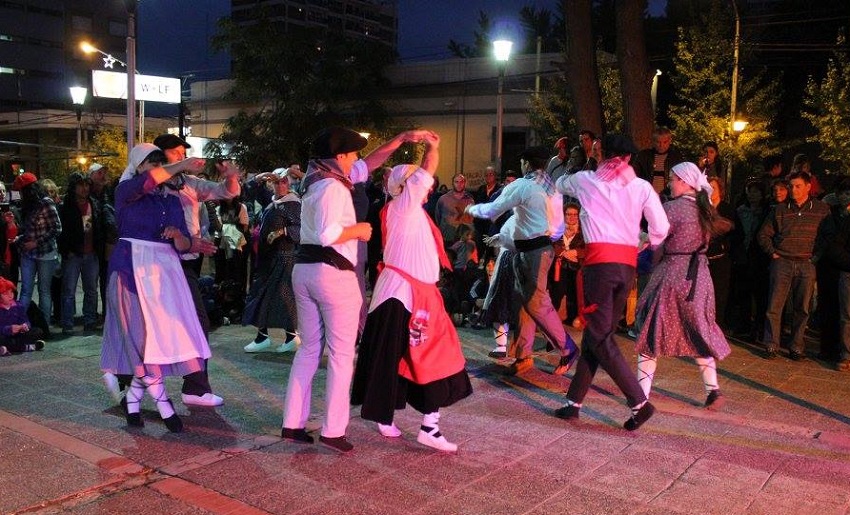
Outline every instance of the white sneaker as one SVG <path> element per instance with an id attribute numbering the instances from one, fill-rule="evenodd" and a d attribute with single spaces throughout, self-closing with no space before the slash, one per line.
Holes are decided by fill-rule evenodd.
<path id="1" fill-rule="evenodd" d="M 293 338 L 280 345 L 274 349 L 274 352 L 279 353 L 283 353 L 294 352 L 301 343 L 300 337 L 296 334 Z"/>
<path id="2" fill-rule="evenodd" d="M 431 431 L 426 432 L 424 428 L 426 427 L 422 425 L 417 437 L 417 441 L 422 444 L 445 452 L 456 452 L 458 447 L 456 444 L 448 442 L 445 438 L 439 431 L 439 428 L 429 428 Z"/>
<path id="3" fill-rule="evenodd" d="M 263 352 L 268 350 L 271 348 L 272 342 L 268 335 L 265 339 L 259 342 L 254 341 L 250 343 L 244 347 L 244 351 L 250 353 Z"/>
<path id="4" fill-rule="evenodd" d="M 182 394 L 182 402 L 187 405 L 204 406 L 213 407 L 223 405 L 223 398 L 211 393 L 206 393 L 202 396 Z"/>
<path id="5" fill-rule="evenodd" d="M 109 393 L 115 402 L 120 402 L 122 397 L 119 382 L 117 376 L 108 372 L 103 375 L 103 381 L 106 388 Z"/>
<path id="6" fill-rule="evenodd" d="M 377 424 L 379 433 L 383 436 L 389 438 L 396 438 L 400 437 L 402 433 L 400 429 L 399 429 L 394 422 L 389 425 L 385 425 L 380 423 Z"/>

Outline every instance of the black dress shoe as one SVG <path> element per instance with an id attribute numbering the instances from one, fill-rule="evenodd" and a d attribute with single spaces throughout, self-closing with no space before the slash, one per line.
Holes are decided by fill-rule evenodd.
<path id="1" fill-rule="evenodd" d="M 304 443 L 310 444 L 314 443 L 314 439 L 306 432 L 304 428 L 294 429 L 282 427 L 281 437 L 284 439 Z"/>
<path id="2" fill-rule="evenodd" d="M 653 405 L 647 401 L 633 416 L 624 423 L 623 427 L 630 431 L 634 431 L 640 427 L 653 416 L 655 409 Z"/>
<path id="3" fill-rule="evenodd" d="M 173 433 L 178 433 L 183 431 L 183 425 L 182 421 L 176 413 L 171 416 L 162 420 L 169 431 Z"/>
<path id="4" fill-rule="evenodd" d="M 764 354 L 764 359 L 770 360 L 774 360 L 777 356 L 777 354 L 776 350 L 772 349 L 767 349 Z"/>
<path id="5" fill-rule="evenodd" d="M 556 409 L 554 413 L 557 418 L 568 420 L 574 420 L 579 418 L 580 407 L 572 405 L 565 405 L 560 408 Z"/>
<path id="6" fill-rule="evenodd" d="M 321 443 L 331 448 L 340 452 L 348 452 L 353 450 L 354 446 L 346 440 L 345 436 L 337 437 L 326 437 L 320 435 L 319 440 Z"/>
<path id="7" fill-rule="evenodd" d="M 794 351 L 790 351 L 789 354 L 789 358 L 794 361 L 799 362 L 806 361 L 807 359 L 805 353 L 802 353 Z"/>

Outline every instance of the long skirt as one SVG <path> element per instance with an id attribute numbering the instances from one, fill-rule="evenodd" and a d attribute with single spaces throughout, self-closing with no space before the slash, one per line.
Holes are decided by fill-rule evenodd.
<path id="1" fill-rule="evenodd" d="M 702 255 L 697 256 L 698 262 L 695 284 L 686 278 L 690 262 L 690 255 L 666 255 L 652 273 L 649 282 L 640 297 L 636 312 L 637 324 L 641 329 L 636 341 L 636 352 L 652 356 L 680 356 L 725 358 L 731 351 L 725 336 L 715 319 L 715 298 L 706 257 Z"/>
<path id="2" fill-rule="evenodd" d="M 101 370 L 120 375 L 134 375 L 140 377 L 147 375 L 162 376 L 182 376 L 205 369 L 205 361 L 201 358 L 195 358 L 168 364 L 152 364 L 144 362 L 146 334 L 146 323 L 169 324 L 169 320 L 146 321 L 135 288 L 128 287 L 126 283 L 129 278 L 118 272 L 111 272 L 106 295 L 107 303 L 107 315 L 105 320 L 101 358 Z M 198 347 L 197 354 L 204 355 L 203 347 L 207 345 L 205 340 L 201 342 L 186 342 L 188 346 Z M 196 317 L 193 306 L 189 304 L 189 311 Z"/>
<path id="3" fill-rule="evenodd" d="M 483 306 L 481 322 L 486 325 L 494 323 L 508 323 L 515 325 L 518 318 L 518 307 L 522 302 L 515 296 L 513 262 L 514 252 L 503 248 L 497 258 L 494 271 Z"/>
<path id="4" fill-rule="evenodd" d="M 267 273 L 259 273 L 252 284 L 247 298 L 242 320 L 243 325 L 253 325 L 257 327 L 274 328 L 281 328 L 293 334 L 297 328 L 297 309 L 292 286 L 292 272 L 295 261 L 295 251 L 288 251 L 277 254 Z"/>
<path id="5" fill-rule="evenodd" d="M 443 407 L 449 406 L 471 394 L 472 386 L 465 370 L 426 384 L 416 384 L 398 374 L 399 363 L 407 351 L 410 340 L 409 324 L 411 314 L 398 299 L 390 298 L 381 304 L 368 315 L 360 346 L 354 375 L 351 399 L 353 405 L 361 405 L 361 418 L 389 425 L 393 420 L 394 410 L 404 409 L 407 403 L 421 413 L 432 413 Z"/>

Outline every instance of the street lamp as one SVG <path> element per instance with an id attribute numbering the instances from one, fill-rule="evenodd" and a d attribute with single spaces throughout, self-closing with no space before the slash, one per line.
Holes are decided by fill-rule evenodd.
<path id="1" fill-rule="evenodd" d="M 749 123 L 745 120 L 735 117 L 733 117 L 730 123 L 732 129 L 731 138 L 731 143 L 737 147 L 738 139 L 739 135 L 745 130 Z M 727 193 L 732 189 L 732 184 L 734 165 L 735 157 L 734 152 L 730 157 L 728 164 L 727 177 Z"/>
<path id="2" fill-rule="evenodd" d="M 81 125 L 82 107 L 84 105 L 87 95 L 87 87 L 73 86 L 69 88 L 73 103 L 75 104 L 76 118 L 78 123 L 77 132 L 77 151 L 81 150 L 82 146 L 82 129 Z"/>
<path id="3" fill-rule="evenodd" d="M 744 131 L 748 125 L 749 122 L 739 119 L 735 119 L 732 123 L 733 132 L 737 135 Z"/>
<path id="4" fill-rule="evenodd" d="M 116 62 L 125 67 L 127 71 L 127 136 L 128 152 L 132 149 L 135 143 L 135 133 L 136 127 L 135 114 L 135 79 L 134 75 L 139 72 L 136 69 L 135 42 L 136 33 L 135 26 L 135 21 L 137 4 L 137 0 L 125 0 L 128 16 L 126 50 L 127 59 L 126 63 L 108 53 L 101 50 L 87 42 L 81 42 L 80 47 L 84 53 L 100 53 L 104 58 L 104 68 L 112 68 Z M 140 100 L 139 113 L 139 140 L 144 141 L 144 104 Z"/>
<path id="5" fill-rule="evenodd" d="M 499 68 L 498 81 L 497 108 L 497 123 L 496 146 L 497 159 L 496 160 L 496 169 L 497 175 L 501 175 L 502 167 L 503 125 L 503 92 L 505 71 L 510 55 L 512 47 L 512 41 L 502 39 L 493 41 L 494 55 Z"/>
<path id="6" fill-rule="evenodd" d="M 656 105 L 657 93 L 659 78 L 662 74 L 662 72 L 659 68 L 654 75 L 652 80 L 651 91 L 651 97 L 653 112 L 653 116 L 656 117 Z"/>

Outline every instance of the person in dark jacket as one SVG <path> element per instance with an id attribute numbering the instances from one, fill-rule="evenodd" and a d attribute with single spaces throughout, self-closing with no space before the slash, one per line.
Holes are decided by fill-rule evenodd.
<path id="1" fill-rule="evenodd" d="M 685 160 L 678 149 L 672 146 L 673 135 L 669 128 L 660 125 L 653 131 L 653 148 L 641 150 L 632 162 L 635 171 L 637 176 L 651 183 L 656 192 L 666 197 L 670 195 L 667 185 L 670 178 L 670 171 L 672 167 Z"/>
<path id="2" fill-rule="evenodd" d="M 74 172 L 69 177 L 64 200 L 59 210 L 59 215 L 63 230 L 58 239 L 58 245 L 63 265 L 61 322 L 63 334 L 68 335 L 73 334 L 77 283 L 82 276 L 83 296 L 83 317 L 84 331 L 91 332 L 96 331 L 98 319 L 98 283 L 100 268 L 99 255 L 104 243 L 103 220 L 100 204 L 91 197 L 91 180 L 80 172 Z"/>

